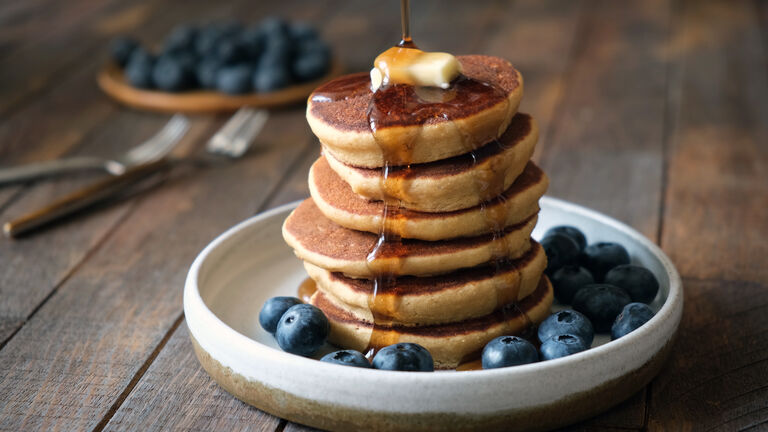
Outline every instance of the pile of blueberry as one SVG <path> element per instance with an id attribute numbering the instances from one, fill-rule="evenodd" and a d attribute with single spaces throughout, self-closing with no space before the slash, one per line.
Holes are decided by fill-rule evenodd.
<path id="1" fill-rule="evenodd" d="M 260 325 L 267 331 L 274 335 L 279 346 L 286 352 L 307 357 L 314 355 L 326 342 L 329 332 L 329 323 L 323 312 L 315 306 L 303 303 L 296 297 L 275 297 L 266 301 L 259 314 Z M 351 350 L 342 350 L 330 353 L 321 358 L 321 361 L 342 365 L 385 370 L 414 371 L 434 371 L 434 363 L 431 354 L 421 345 L 410 343 L 398 343 L 384 348 L 378 351 L 371 362 L 359 351 Z"/>
<path id="2" fill-rule="evenodd" d="M 213 89 L 230 94 L 240 94 L 252 92 L 270 92 L 298 83 L 314 80 L 325 75 L 331 67 L 331 54 L 329 46 L 322 40 L 314 27 L 304 22 L 290 22 L 278 17 L 264 18 L 258 26 L 244 26 L 236 22 L 213 24 L 202 26 L 182 25 L 174 28 L 165 40 L 159 53 L 154 54 L 130 37 L 121 37 L 112 41 L 111 54 L 113 61 L 123 69 L 126 80 L 133 86 L 146 89 L 157 89 L 169 92 L 179 92 L 195 89 Z"/>
<path id="3" fill-rule="evenodd" d="M 571 226 L 558 226 L 547 231 L 541 243 L 548 258 L 548 265 L 545 271 L 553 284 L 554 294 L 560 304 L 571 305 L 572 309 L 566 309 L 551 315 L 540 324 L 538 329 L 539 349 L 528 340 L 514 336 L 501 336 L 488 343 L 482 352 L 482 364 L 484 369 L 512 366 L 559 358 L 590 349 L 595 333 L 610 332 L 612 339 L 620 338 L 640 327 L 655 315 L 648 305 L 657 295 L 660 286 L 654 275 L 644 267 L 630 264 L 630 257 L 625 248 L 618 243 L 604 242 L 587 245 L 586 236 L 578 229 Z"/>

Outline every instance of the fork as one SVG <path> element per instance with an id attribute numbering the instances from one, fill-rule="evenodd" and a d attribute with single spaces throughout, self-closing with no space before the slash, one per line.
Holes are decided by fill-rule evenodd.
<path id="1" fill-rule="evenodd" d="M 124 154 L 112 159 L 82 156 L 35 163 L 11 168 L 0 168 L 0 186 L 6 184 L 32 180 L 44 177 L 87 170 L 102 170 L 114 176 L 121 175 L 130 167 L 149 163 L 160 159 L 169 153 L 189 129 L 189 120 L 181 114 L 175 114 L 160 131 L 143 143 L 133 148 Z"/>
<path id="2" fill-rule="evenodd" d="M 3 232 L 8 237 L 15 238 L 56 221 L 93 205 L 111 198 L 132 195 L 140 191 L 132 191 L 132 188 L 142 184 L 153 175 L 171 168 L 174 163 L 194 161 L 191 157 L 176 159 L 162 157 L 154 161 L 129 168 L 122 174 L 95 183 L 72 193 L 47 206 L 27 214 L 3 225 Z M 206 150 L 208 154 L 238 158 L 245 153 L 266 122 L 268 115 L 267 111 L 242 108 L 207 142 Z M 150 187 L 160 183 L 155 181 Z"/>

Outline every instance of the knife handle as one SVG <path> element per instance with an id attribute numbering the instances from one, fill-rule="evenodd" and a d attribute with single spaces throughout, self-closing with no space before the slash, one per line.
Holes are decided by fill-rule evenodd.
<path id="1" fill-rule="evenodd" d="M 71 193 L 52 203 L 4 224 L 3 229 L 5 235 L 10 238 L 16 238 L 24 234 L 73 214 L 90 206 L 119 195 L 130 187 L 155 173 L 170 167 L 170 161 L 164 158 L 157 161 L 130 168 L 120 175 L 111 177 L 97 182 Z"/>

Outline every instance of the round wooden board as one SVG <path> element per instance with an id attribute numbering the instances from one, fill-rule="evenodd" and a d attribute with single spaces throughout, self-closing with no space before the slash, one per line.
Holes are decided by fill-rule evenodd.
<path id="1" fill-rule="evenodd" d="M 324 82 L 340 75 L 343 69 L 339 62 L 333 62 L 330 72 L 320 79 L 292 86 L 269 93 L 253 93 L 242 95 L 228 95 L 220 92 L 208 90 L 196 90 L 179 93 L 173 93 L 142 89 L 131 86 L 125 79 L 122 70 L 117 65 L 110 63 L 104 66 L 98 74 L 97 79 L 99 86 L 106 94 L 122 104 L 135 108 L 167 113 L 203 113 L 226 112 L 234 111 L 244 106 L 248 106 L 266 108 L 277 107 L 304 101 L 314 89 Z"/>

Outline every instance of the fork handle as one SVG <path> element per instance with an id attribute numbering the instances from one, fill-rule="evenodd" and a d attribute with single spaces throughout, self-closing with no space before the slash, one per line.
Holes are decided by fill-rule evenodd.
<path id="1" fill-rule="evenodd" d="M 2 185 L 32 180 L 44 177 L 87 170 L 107 170 L 107 165 L 104 159 L 89 157 L 72 157 L 68 158 L 34 163 L 8 168 L 0 168 L 0 185 Z"/>
<path id="2" fill-rule="evenodd" d="M 12 238 L 17 237 L 43 226 L 59 220 L 95 204 L 120 195 L 153 174 L 171 167 L 171 161 L 165 158 L 154 162 L 133 167 L 127 170 L 122 174 L 99 181 L 69 194 L 46 206 L 6 223 L 3 227 L 5 235 Z"/>

